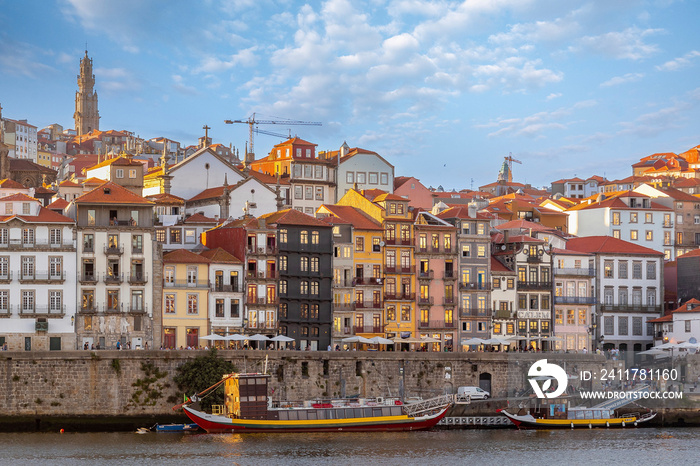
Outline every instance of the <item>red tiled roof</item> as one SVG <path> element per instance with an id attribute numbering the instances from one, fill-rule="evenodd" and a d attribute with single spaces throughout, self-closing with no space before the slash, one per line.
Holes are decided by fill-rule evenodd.
<path id="1" fill-rule="evenodd" d="M 42 186 L 38 186 L 40 187 L 36 187 L 34 193 L 37 194 L 52 194 L 52 195 L 56 194 L 56 192 L 52 190 L 46 188 Z"/>
<path id="2" fill-rule="evenodd" d="M 685 258 L 696 257 L 700 256 L 700 249 L 695 249 L 691 251 L 684 254 L 680 256 L 678 256 L 679 260 L 681 258 Z"/>
<path id="3" fill-rule="evenodd" d="M 8 178 L 5 179 L 1 180 L 0 181 L 0 188 L 9 189 L 27 189 L 24 185 L 20 184 L 20 183 Z"/>
<path id="4" fill-rule="evenodd" d="M 218 220 L 211 218 L 205 216 L 200 213 L 196 213 L 192 215 L 185 219 L 184 223 L 214 223 L 214 224 L 218 223 Z"/>
<path id="5" fill-rule="evenodd" d="M 62 210 L 70 204 L 64 199 L 62 198 L 57 198 L 57 199 L 48 205 L 47 208 L 53 210 L 60 209 Z"/>
<path id="6" fill-rule="evenodd" d="M 38 199 L 29 196 L 23 193 L 17 193 L 4 197 L 0 198 L 0 202 L 17 201 L 28 201 L 39 202 Z"/>
<path id="7" fill-rule="evenodd" d="M 672 313 L 655 319 L 651 319 L 646 322 L 652 323 L 656 323 L 671 322 L 673 319 Z"/>
<path id="8" fill-rule="evenodd" d="M 540 223 L 527 221 L 521 219 L 509 221 L 495 227 L 496 229 L 501 230 L 511 229 L 530 230 L 538 230 L 536 231 L 550 230 L 551 228 L 545 226 Z"/>
<path id="9" fill-rule="evenodd" d="M 94 185 L 100 185 L 106 182 L 106 180 L 103 180 L 95 177 L 91 177 L 83 181 L 83 185 L 85 186 Z"/>
<path id="10" fill-rule="evenodd" d="M 267 224 L 275 223 L 279 225 L 315 226 L 320 227 L 330 227 L 328 224 L 316 218 L 303 213 L 295 209 L 289 209 L 266 214 L 259 217 L 265 219 Z"/>
<path id="11" fill-rule="evenodd" d="M 201 200 L 214 199 L 218 198 L 223 196 L 224 191 L 224 186 L 216 187 L 206 189 L 193 197 L 187 200 L 187 202 L 192 202 Z"/>
<path id="12" fill-rule="evenodd" d="M 374 198 L 373 202 L 381 202 L 389 200 L 394 201 L 404 201 L 408 202 L 408 199 L 402 197 L 394 194 L 389 193 L 385 193 L 379 195 Z"/>
<path id="13" fill-rule="evenodd" d="M 386 191 L 379 189 L 367 189 L 361 191 L 361 195 L 371 201 L 373 201 L 378 197 L 383 194 L 386 194 Z"/>
<path id="14" fill-rule="evenodd" d="M 208 264 L 212 261 L 208 258 L 199 254 L 197 254 L 185 249 L 178 249 L 167 253 L 163 257 L 163 261 L 169 263 L 204 263 Z"/>
<path id="15" fill-rule="evenodd" d="M 77 204 L 109 204 L 132 205 L 153 205 L 153 202 L 135 194 L 127 189 L 115 183 L 107 181 L 96 188 L 78 197 L 74 202 Z"/>
<path id="16" fill-rule="evenodd" d="M 504 265 L 499 261 L 492 256 L 491 259 L 491 269 L 492 273 L 499 272 L 514 272 Z"/>
<path id="17" fill-rule="evenodd" d="M 568 249 L 552 248 L 552 253 L 558 255 L 585 255 L 587 256 L 592 255 L 591 253 L 579 251 L 576 251 L 572 249 Z"/>
<path id="18" fill-rule="evenodd" d="M 578 251 L 593 253 L 600 253 L 617 254 L 615 253 L 663 256 L 664 253 L 629 242 L 609 236 L 589 236 L 587 237 L 570 238 L 567 243 L 567 249 Z"/>
<path id="19" fill-rule="evenodd" d="M 201 256 L 205 257 L 214 263 L 227 263 L 240 264 L 243 262 L 237 258 L 221 248 L 217 248 L 215 249 L 202 251 L 200 254 Z"/>
<path id="20" fill-rule="evenodd" d="M 153 201 L 157 204 L 164 205 L 182 205 L 186 202 L 183 198 L 167 193 L 161 193 L 152 195 L 145 196 L 146 199 Z"/>
<path id="21" fill-rule="evenodd" d="M 335 216 L 352 224 L 354 228 L 364 230 L 383 230 L 382 225 L 367 215 L 358 208 L 350 206 L 326 205 L 323 206 Z"/>
<path id="22" fill-rule="evenodd" d="M 14 218 L 20 219 L 28 223 L 75 223 L 73 219 L 70 218 L 44 207 L 40 207 L 39 213 L 35 216 L 23 215 L 13 215 L 0 217 L 0 222 L 4 223 Z"/>

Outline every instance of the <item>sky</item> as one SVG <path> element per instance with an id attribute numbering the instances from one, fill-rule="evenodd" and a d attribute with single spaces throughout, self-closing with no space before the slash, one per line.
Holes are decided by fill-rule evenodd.
<path id="1" fill-rule="evenodd" d="M 143 138 L 166 137 L 186 145 L 195 144 L 207 124 L 213 143 L 232 144 L 243 154 L 248 134 L 247 124 L 224 124 L 225 119 L 285 119 L 322 122 L 321 126 L 260 125 L 259 129 L 294 135 L 318 145 L 317 150 L 337 150 L 343 143 L 377 152 L 395 166 L 396 176 L 416 176 L 424 185 L 447 189 L 471 189 L 495 181 L 505 156 L 511 155 L 522 164 L 513 164 L 514 180 L 541 188 L 560 178 L 604 176 L 611 180 L 630 176 L 632 163 L 655 152 L 682 152 L 700 144 L 700 35 L 697 30 L 700 3 L 693 0 L 437 0 L 334 0 L 309 2 L 257 0 L 57 0 L 0 0 L 0 104 L 5 118 L 25 119 L 40 129 L 55 122 L 72 129 L 79 62 L 86 50 L 93 60 L 102 130 L 129 130 Z M 255 137 L 256 158 L 264 157 L 281 138 L 261 134 Z"/>

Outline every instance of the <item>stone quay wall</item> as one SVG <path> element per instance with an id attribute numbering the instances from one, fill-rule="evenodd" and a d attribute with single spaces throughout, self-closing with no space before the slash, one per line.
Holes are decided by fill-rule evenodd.
<path id="1" fill-rule="evenodd" d="M 219 356 L 233 362 L 238 372 L 263 372 L 267 363 L 267 373 L 271 375 L 270 390 L 273 400 L 301 400 L 350 396 L 356 395 L 369 398 L 380 396 L 429 397 L 456 392 L 458 386 L 480 386 L 480 380 L 490 379 L 492 397 L 512 396 L 515 391 L 528 388 L 527 373 L 533 362 L 545 358 L 566 368 L 571 373 L 583 370 L 599 371 L 602 363 L 609 368 L 621 362 L 606 361 L 603 356 L 591 354 L 489 353 L 339 352 L 261 351 L 226 351 L 218 351 Z M 45 352 L 0 352 L 0 412 L 2 416 L 134 416 L 174 414 L 170 407 L 183 401 L 183 395 L 172 381 L 179 366 L 195 357 L 205 355 L 206 351 L 104 351 Z"/>

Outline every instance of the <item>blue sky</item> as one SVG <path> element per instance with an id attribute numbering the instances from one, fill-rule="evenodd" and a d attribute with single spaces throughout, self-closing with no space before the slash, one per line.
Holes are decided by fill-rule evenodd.
<path id="1" fill-rule="evenodd" d="M 6 118 L 25 119 L 40 128 L 55 122 L 72 129 L 76 75 L 86 44 L 94 63 L 102 129 L 128 130 L 146 138 L 165 136 L 192 145 L 208 124 L 213 141 L 243 149 L 247 136 L 247 125 L 224 125 L 224 119 L 244 119 L 255 112 L 259 118 L 283 118 L 323 122 L 323 126 L 260 127 L 264 130 L 295 134 L 318 145 L 318 150 L 335 150 L 343 143 L 376 151 L 396 166 L 396 175 L 413 175 L 427 185 L 461 189 L 494 182 L 504 157 L 511 153 L 523 163 L 514 165 L 515 180 L 542 187 L 561 177 L 604 175 L 611 179 L 631 175 L 631 163 L 654 152 L 680 152 L 700 144 L 700 35 L 697 31 L 700 5 L 692 0 L 474 0 L 460 1 L 389 0 L 304 2 L 256 0 L 95 0 L 27 1 L 0 0 L 0 103 Z M 256 156 L 263 157 L 280 138 L 258 135 L 255 140 Z"/>

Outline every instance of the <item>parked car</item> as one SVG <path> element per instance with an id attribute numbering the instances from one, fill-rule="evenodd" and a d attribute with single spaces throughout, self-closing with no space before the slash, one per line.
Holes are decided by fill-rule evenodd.
<path id="1" fill-rule="evenodd" d="M 462 386 L 458 388 L 457 394 L 462 395 L 469 395 L 472 400 L 483 399 L 487 399 L 490 397 L 490 393 L 484 390 L 479 387 L 469 386 Z"/>

